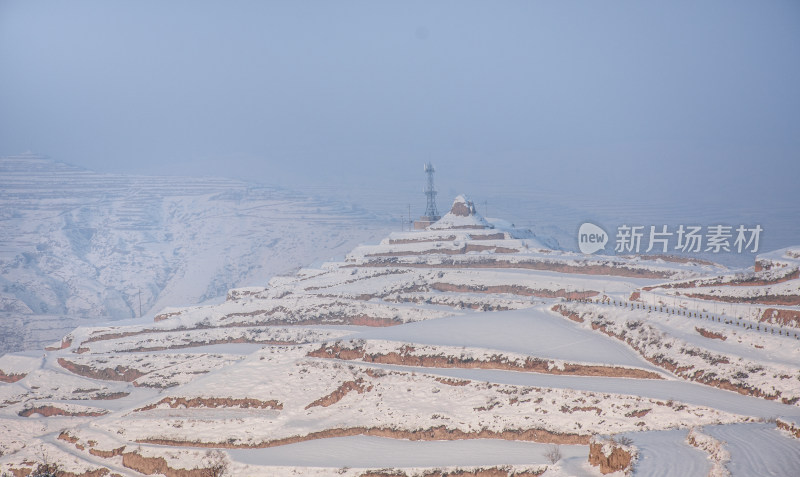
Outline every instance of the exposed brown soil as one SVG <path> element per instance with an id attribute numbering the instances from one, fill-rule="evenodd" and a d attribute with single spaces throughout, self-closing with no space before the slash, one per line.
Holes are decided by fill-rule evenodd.
<path id="1" fill-rule="evenodd" d="M 571 434 L 562 434 L 540 429 L 521 429 L 498 431 L 485 430 L 466 432 L 456 429 L 449 429 L 444 426 L 439 426 L 421 430 L 409 430 L 367 427 L 338 428 L 314 432 L 304 435 L 271 440 L 253 444 L 222 442 L 211 442 L 163 439 L 143 439 L 136 441 L 142 443 L 172 446 L 180 446 L 214 448 L 262 448 L 273 447 L 318 439 L 360 435 L 420 441 L 482 439 L 496 439 L 530 441 L 542 443 L 587 445 L 591 439 L 591 435 Z"/>
<path id="2" fill-rule="evenodd" d="M 355 283 L 361 281 L 373 279 L 377 277 L 393 275 L 398 275 L 407 273 L 407 271 L 401 270 L 388 270 L 369 275 L 343 281 L 344 282 L 338 282 L 334 285 L 316 286 L 311 286 L 304 289 L 306 291 L 314 291 L 341 285 Z"/>
<path id="3" fill-rule="evenodd" d="M 350 325 L 380 327 L 394 326 L 403 324 L 402 320 L 395 319 L 374 317 L 362 314 L 358 315 L 349 315 L 341 313 L 334 314 L 330 313 L 322 317 L 293 320 L 285 319 L 250 323 L 242 322 L 233 323 L 226 326 L 296 326 L 319 325 Z"/>
<path id="4" fill-rule="evenodd" d="M 721 333 L 715 332 L 710 331 L 699 327 L 695 327 L 695 330 L 704 337 L 714 339 L 718 339 L 723 341 L 727 340 L 727 336 Z"/>
<path id="5" fill-rule="evenodd" d="M 0 382 L 9 383 L 13 383 L 18 381 L 24 378 L 28 374 L 24 373 L 16 374 L 12 373 L 7 375 L 3 370 L 0 370 Z"/>
<path id="6" fill-rule="evenodd" d="M 494 227 L 490 225 L 482 225 L 475 224 L 471 225 L 450 226 L 445 228 L 441 228 L 440 230 L 478 230 L 493 229 Z"/>
<path id="7" fill-rule="evenodd" d="M 143 456 L 135 452 L 126 452 L 122 454 L 122 462 L 123 466 L 136 471 L 147 475 L 160 474 L 169 477 L 205 477 L 209 475 L 208 470 L 204 468 L 196 469 L 177 469 L 170 467 L 165 459 L 161 457 L 149 457 Z"/>
<path id="8" fill-rule="evenodd" d="M 795 426 L 793 423 L 788 423 L 778 419 L 776 421 L 776 426 L 779 428 L 789 432 L 791 434 L 796 438 L 800 439 L 800 428 Z"/>
<path id="9" fill-rule="evenodd" d="M 200 341 L 192 341 L 188 343 L 165 346 L 141 347 L 125 350 L 129 352 L 144 352 L 177 349 L 183 349 L 204 346 L 222 344 L 240 344 L 245 343 L 250 344 L 273 345 L 286 345 L 301 344 L 304 342 L 298 341 L 266 340 L 260 340 L 250 339 L 242 337 L 236 338 L 225 338 Z"/>
<path id="10" fill-rule="evenodd" d="M 181 310 L 180 311 L 172 312 L 159 314 L 154 317 L 154 322 L 157 322 L 166 320 L 174 316 L 178 316 L 182 314 Z"/>
<path id="11" fill-rule="evenodd" d="M 107 411 L 83 412 L 72 412 L 50 405 L 44 405 L 25 409 L 19 412 L 18 415 L 24 417 L 29 417 L 34 414 L 39 414 L 44 417 L 58 416 L 79 417 L 95 417 L 107 414 Z"/>
<path id="12" fill-rule="evenodd" d="M 226 408 L 243 408 L 274 409 L 279 410 L 283 409 L 283 404 L 276 400 L 263 401 L 251 398 L 209 398 L 197 397 L 188 399 L 183 397 L 166 397 L 155 403 L 136 409 L 134 412 L 146 411 L 154 409 L 165 404 L 172 408 L 217 408 L 221 407 Z"/>
<path id="13" fill-rule="evenodd" d="M 472 286 L 468 285 L 458 285 L 447 283 L 437 282 L 430 285 L 431 289 L 442 292 L 473 293 L 502 294 L 501 293 L 523 296 L 532 296 L 546 298 L 555 298 L 584 299 L 598 295 L 600 293 L 592 290 L 569 292 L 564 289 L 555 290 L 541 289 L 534 289 L 518 285 L 476 285 Z"/>
<path id="14" fill-rule="evenodd" d="M 553 271 L 561 273 L 595 275 L 617 276 L 655 279 L 670 278 L 676 272 L 666 271 L 654 271 L 641 268 L 634 268 L 622 265 L 618 266 L 602 265 L 574 265 L 569 263 L 544 260 L 512 261 L 488 257 L 481 260 L 458 260 L 448 259 L 435 264 L 425 263 L 403 263 L 391 258 L 371 260 L 363 263 L 347 265 L 343 267 L 390 267 L 446 269 L 474 269 L 497 268 L 524 269 Z"/>
<path id="15" fill-rule="evenodd" d="M 447 241 L 451 242 L 456 239 L 456 235 L 450 235 L 445 237 L 430 238 L 424 239 L 390 239 L 388 244 L 410 244 L 414 243 L 437 242 L 443 242 Z"/>
<path id="16" fill-rule="evenodd" d="M 107 475 L 111 472 L 106 468 L 100 468 L 91 471 L 87 471 L 79 474 L 63 471 L 57 472 L 57 477 L 102 477 Z"/>
<path id="17" fill-rule="evenodd" d="M 85 446 L 81 445 L 78 438 L 71 435 L 66 431 L 62 431 L 57 438 L 57 439 L 71 443 L 79 450 L 85 450 Z"/>
<path id="18" fill-rule="evenodd" d="M 107 475 L 110 473 L 109 469 L 102 468 L 92 470 L 80 473 L 76 473 L 64 471 L 58 471 L 55 475 L 58 477 L 102 477 Z M 8 469 L 14 477 L 25 477 L 31 475 L 34 469 L 30 468 L 23 468 L 19 469 L 13 468 Z"/>
<path id="19" fill-rule="evenodd" d="M 470 240 L 503 240 L 506 238 L 505 233 L 501 233 L 487 234 L 469 234 Z"/>
<path id="20" fill-rule="evenodd" d="M 45 350 L 48 351 L 55 351 L 65 349 L 72 345 L 72 339 L 67 337 L 66 337 L 62 339 L 60 346 L 56 347 L 46 347 Z"/>
<path id="21" fill-rule="evenodd" d="M 475 209 L 473 204 L 471 201 L 465 202 L 457 201 L 459 202 L 455 202 L 451 208 L 450 213 L 456 216 L 464 217 L 468 217 L 475 214 Z"/>
<path id="22" fill-rule="evenodd" d="M 701 293 L 686 293 L 685 296 L 698 299 L 730 303 L 746 303 L 770 305 L 789 306 L 796 306 L 800 305 L 800 295 L 794 295 L 790 294 L 784 295 L 741 296 L 718 296 Z"/>
<path id="23" fill-rule="evenodd" d="M 630 466 L 632 461 L 632 455 L 623 448 L 615 446 L 610 454 L 607 456 L 602 452 L 603 443 L 593 442 L 590 444 L 589 461 L 590 465 L 598 467 L 602 474 L 607 474 L 619 471 L 625 472 Z"/>
<path id="24" fill-rule="evenodd" d="M 577 313 L 574 312 L 559 304 L 557 304 L 551 308 L 551 310 L 557 312 L 562 315 L 575 322 L 583 323 L 584 319 Z"/>
<path id="25" fill-rule="evenodd" d="M 767 322 L 796 328 L 800 328 L 800 310 L 791 310 L 783 309 L 767 308 L 759 319 L 760 322 Z"/>
<path id="26" fill-rule="evenodd" d="M 289 318 L 266 321 L 254 322 L 234 322 L 226 324 L 225 327 L 252 326 L 267 326 L 286 325 L 297 326 L 323 324 L 348 324 L 360 326 L 368 326 L 381 327 L 398 325 L 404 323 L 396 319 L 374 317 L 363 313 L 354 315 L 338 312 L 330 312 L 324 313 L 316 310 L 313 318 Z M 245 316 L 251 317 L 263 315 L 270 316 L 278 312 L 284 312 L 291 315 L 291 311 L 283 307 L 278 307 L 268 311 L 262 310 L 244 313 L 232 313 L 224 317 L 227 319 L 232 317 Z M 307 316 L 310 312 L 304 311 L 298 314 L 301 316 Z M 331 305 L 344 304 L 346 303 L 332 303 Z"/>
<path id="27" fill-rule="evenodd" d="M 646 254 L 642 255 L 628 255 L 622 257 L 629 258 L 638 258 L 641 260 L 647 260 L 651 261 L 662 260 L 666 262 L 679 263 L 695 263 L 705 265 L 713 266 L 718 264 L 713 262 L 701 259 L 684 257 L 674 255 L 656 254 Z"/>
<path id="28" fill-rule="evenodd" d="M 372 389 L 372 386 L 366 387 L 362 378 L 358 378 L 357 380 L 344 382 L 335 390 L 329 394 L 320 398 L 309 404 L 304 408 L 307 409 L 318 406 L 324 407 L 328 407 L 338 402 L 346 396 L 350 391 L 356 391 L 359 395 Z"/>
<path id="29" fill-rule="evenodd" d="M 58 363 L 64 368 L 75 374 L 86 377 L 103 380 L 131 382 L 146 374 L 136 369 L 123 366 L 117 366 L 114 368 L 106 368 L 98 369 L 91 366 L 74 363 L 63 358 L 58 358 Z"/>
<path id="30" fill-rule="evenodd" d="M 703 287 L 714 286 L 764 286 L 777 284 L 800 278 L 800 269 L 787 269 L 784 274 L 769 278 L 764 278 L 756 274 L 730 280 L 726 277 L 722 277 L 717 279 L 696 279 L 645 287 L 642 289 L 649 291 L 658 288 L 670 288 L 674 289 Z"/>
<path id="31" fill-rule="evenodd" d="M 220 326 L 198 325 L 192 327 L 169 329 L 155 329 L 151 328 L 134 331 L 106 333 L 92 336 L 81 344 L 93 342 L 110 340 L 140 335 L 157 333 L 180 332 L 200 330 L 215 328 L 227 328 L 269 326 L 285 324 L 293 324 L 297 325 L 306 324 L 318 324 L 308 322 L 313 321 L 320 323 L 326 323 L 329 321 L 342 320 L 341 314 L 328 314 L 319 316 L 313 320 L 295 321 L 288 319 L 260 322 L 236 322 L 226 323 Z M 283 313 L 290 314 L 292 311 L 283 306 L 277 306 L 270 309 L 255 310 L 248 312 L 243 312 L 231 313 L 225 316 L 226 319 L 240 317 L 274 316 L 277 313 Z M 344 303 L 331 303 L 331 305 L 338 305 Z M 325 320 L 328 316 L 332 317 Z"/>
<path id="32" fill-rule="evenodd" d="M 145 329 L 145 330 L 125 332 L 112 333 L 108 333 L 100 335 L 95 335 L 91 336 L 85 341 L 81 343 L 81 345 L 92 342 L 116 339 L 150 333 L 159 333 L 168 331 L 170 330 L 163 330 Z"/>
<path id="33" fill-rule="evenodd" d="M 117 456 L 122 455 L 127 446 L 121 446 L 121 447 L 109 450 L 104 450 L 92 448 L 89 449 L 89 453 L 94 456 L 106 458 L 111 458 Z"/>
<path id="34" fill-rule="evenodd" d="M 517 253 L 521 250 L 500 246 L 493 246 L 468 243 L 458 248 L 454 249 L 447 248 L 443 249 L 437 248 L 420 251 L 407 251 L 380 252 L 365 255 L 365 257 L 389 257 L 412 256 L 440 254 L 447 255 L 462 255 L 471 252 L 479 252 L 490 251 L 496 253 Z"/>
<path id="35" fill-rule="evenodd" d="M 506 356 L 500 355 L 493 355 L 487 360 L 480 360 L 450 356 L 413 354 L 414 348 L 406 345 L 397 352 L 393 352 L 382 354 L 367 354 L 362 348 L 348 348 L 338 344 L 323 345 L 318 349 L 308 353 L 308 357 L 329 358 L 347 360 L 359 360 L 372 363 L 438 368 L 498 369 L 505 370 L 524 371 L 558 375 L 601 376 L 610 377 L 627 377 L 641 379 L 664 379 L 658 374 L 641 369 L 567 363 L 560 369 L 550 360 L 529 357 L 522 363 L 510 362 Z"/>
<path id="36" fill-rule="evenodd" d="M 461 299 L 457 301 L 451 297 L 426 296 L 404 295 L 396 295 L 392 297 L 382 297 L 385 302 L 408 303 L 418 303 L 442 305 L 462 309 L 469 309 L 485 311 L 506 311 L 513 308 L 503 305 L 496 305 L 490 304 L 481 299 L 476 301 L 465 301 Z"/>
<path id="37" fill-rule="evenodd" d="M 402 321 L 387 318 L 373 317 L 365 314 L 351 315 L 340 313 L 317 313 L 316 317 L 312 318 L 294 319 L 289 318 L 285 319 L 254 321 L 250 322 L 242 321 L 226 323 L 219 326 L 200 326 L 189 328 L 163 329 L 146 329 L 138 331 L 117 333 L 110 333 L 92 336 L 81 344 L 148 334 L 192 331 L 215 328 L 234 328 L 268 326 L 300 326 L 320 324 L 349 324 L 361 326 L 370 326 L 379 327 L 400 325 Z M 270 310 L 256 310 L 251 312 L 233 313 L 225 316 L 226 319 L 240 317 L 272 316 L 276 313 L 281 312 L 290 313 L 285 307 L 277 307 Z M 263 344 L 258 342 L 254 344 Z"/>

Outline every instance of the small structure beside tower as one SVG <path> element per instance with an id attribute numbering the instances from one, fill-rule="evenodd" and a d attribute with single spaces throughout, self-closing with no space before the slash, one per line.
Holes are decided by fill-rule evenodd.
<path id="1" fill-rule="evenodd" d="M 433 165 L 429 162 L 424 165 L 424 170 L 427 175 L 427 183 L 424 190 L 427 200 L 426 210 L 424 215 L 414 222 L 414 229 L 425 229 L 429 226 L 437 221 L 441 218 L 436 205 L 436 198 L 437 192 L 434 187 L 434 174 L 435 170 Z"/>

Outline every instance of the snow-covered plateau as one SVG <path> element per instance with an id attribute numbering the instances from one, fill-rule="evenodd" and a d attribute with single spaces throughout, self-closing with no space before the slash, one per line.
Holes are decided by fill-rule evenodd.
<path id="1" fill-rule="evenodd" d="M 448 214 L 427 229 L 393 233 L 371 245 L 355 246 L 345 257 L 272 278 L 265 286 L 232 287 L 223 302 L 182 307 L 151 299 L 152 319 L 77 327 L 43 351 L 7 353 L 0 361 L 0 470 L 22 475 L 46 457 L 69 476 L 154 475 L 201 477 L 224 467 L 228 475 L 456 476 L 793 475 L 800 464 L 800 352 L 798 313 L 797 247 L 766 254 L 747 273 L 704 261 L 633 256 L 584 255 L 546 247 L 547 241 L 503 221 L 481 217 L 466 197 L 458 196 Z"/>

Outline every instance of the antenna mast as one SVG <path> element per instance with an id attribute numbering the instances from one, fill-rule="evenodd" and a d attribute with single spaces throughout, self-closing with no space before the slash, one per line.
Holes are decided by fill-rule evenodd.
<path id="1" fill-rule="evenodd" d="M 427 175 L 427 184 L 424 191 L 427 197 L 427 203 L 425 215 L 432 221 L 438 220 L 440 218 L 436 204 L 436 198 L 437 192 L 434 187 L 434 174 L 435 170 L 433 165 L 429 162 L 424 165 L 424 170 Z"/>

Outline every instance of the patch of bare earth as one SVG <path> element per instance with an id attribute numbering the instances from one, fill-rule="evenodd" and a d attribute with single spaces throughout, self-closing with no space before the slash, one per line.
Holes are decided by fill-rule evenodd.
<path id="1" fill-rule="evenodd" d="M 470 240 L 502 240 L 506 239 L 506 234 L 502 232 L 498 233 L 490 234 L 470 234 Z"/>
<path id="2" fill-rule="evenodd" d="M 355 391 L 359 394 L 362 394 L 371 390 L 372 386 L 366 387 L 362 378 L 359 378 L 354 381 L 348 381 L 344 382 L 335 390 L 329 394 L 318 399 L 306 406 L 305 409 L 307 409 L 318 406 L 324 407 L 328 407 L 338 402 L 346 396 L 349 392 Z"/>
<path id="3" fill-rule="evenodd" d="M 95 379 L 114 381 L 118 381 L 131 382 L 146 374 L 134 368 L 130 368 L 123 366 L 117 366 L 113 368 L 102 368 L 98 369 L 88 365 L 78 364 L 67 360 L 63 358 L 58 358 L 59 365 L 71 372 L 78 375 Z"/>
<path id="4" fill-rule="evenodd" d="M 262 448 L 273 447 L 318 439 L 353 436 L 360 435 L 422 441 L 480 439 L 497 439 L 526 441 L 542 443 L 588 445 L 592 435 L 586 435 L 554 432 L 542 429 L 513 429 L 501 431 L 494 431 L 486 429 L 467 432 L 457 429 L 449 429 L 444 426 L 439 426 L 421 430 L 408 430 L 388 428 L 366 427 L 339 428 L 313 432 L 308 434 L 252 443 L 210 442 L 154 438 L 142 439 L 135 441 L 141 443 L 174 446 L 214 448 Z"/>
<path id="5" fill-rule="evenodd" d="M 791 294 L 781 295 L 740 296 L 723 296 L 700 293 L 688 293 L 683 295 L 690 298 L 712 301 L 731 303 L 746 303 L 767 305 L 790 306 L 796 306 L 800 305 L 800 295 Z"/>
<path id="6" fill-rule="evenodd" d="M 561 305 L 556 305 L 550 309 L 557 312 L 561 314 L 571 320 L 575 322 L 582 323 L 585 321 L 579 314 L 572 311 Z"/>
<path id="7" fill-rule="evenodd" d="M 283 306 L 277 306 L 270 309 L 262 309 L 245 312 L 230 313 L 222 318 L 226 319 L 245 318 L 251 320 L 245 321 L 233 321 L 216 326 L 207 326 L 201 325 L 177 329 L 145 329 L 134 331 L 105 333 L 92 335 L 80 345 L 93 342 L 104 341 L 148 334 L 154 334 L 181 331 L 193 331 L 217 328 L 235 328 L 265 326 L 288 325 L 299 326 L 321 324 L 346 324 L 381 327 L 403 324 L 400 320 L 369 316 L 365 314 L 350 314 L 338 312 L 325 312 L 321 309 L 314 313 L 314 318 L 307 318 L 307 311 L 301 310 L 295 312 Z M 280 313 L 288 315 L 284 318 L 270 318 Z M 346 303 L 335 302 L 328 305 L 333 306 L 347 305 Z"/>
<path id="8" fill-rule="evenodd" d="M 639 268 L 622 265 L 616 266 L 599 264 L 585 265 L 545 260 L 522 260 L 514 261 L 495 258 L 487 258 L 479 260 L 466 260 L 444 259 L 437 263 L 417 262 L 401 262 L 395 257 L 375 257 L 377 258 L 356 264 L 347 265 L 343 267 L 390 267 L 446 269 L 473 269 L 496 268 L 523 269 L 551 271 L 563 273 L 591 275 L 603 275 L 642 278 L 665 279 L 675 276 L 675 271 L 655 271 L 644 268 Z"/>
<path id="9" fill-rule="evenodd" d="M 670 288 L 674 289 L 683 288 L 691 288 L 713 286 L 764 286 L 777 284 L 793 280 L 800 278 L 800 270 L 796 269 L 788 269 L 781 274 L 767 277 L 757 272 L 761 271 L 757 269 L 755 274 L 732 278 L 725 276 L 713 279 L 703 278 L 656 285 L 642 288 L 647 291 L 659 288 Z"/>
<path id="10" fill-rule="evenodd" d="M 170 345 L 168 346 L 139 347 L 125 350 L 129 352 L 146 352 L 189 348 L 222 344 L 248 344 L 271 345 L 286 345 L 303 344 L 299 341 L 265 340 L 250 339 L 242 337 L 237 338 L 229 338 L 215 339 L 200 341 L 192 341 L 188 343 Z"/>
<path id="11" fill-rule="evenodd" d="M 627 472 L 630 468 L 633 461 L 633 454 L 623 446 L 594 441 L 590 443 L 589 458 L 589 464 L 598 468 L 602 474 L 608 474 L 616 472 Z M 604 447 L 611 447 L 605 450 Z M 609 451 L 611 452 L 604 452 L 604 450 Z"/>
<path id="12" fill-rule="evenodd" d="M 727 340 L 727 336 L 721 333 L 715 332 L 698 327 L 695 327 L 695 329 L 698 333 L 704 337 L 712 339 L 718 339 L 723 341 Z"/>
<path id="13" fill-rule="evenodd" d="M 563 288 L 557 290 L 539 289 L 535 289 L 518 285 L 477 285 L 471 286 L 437 282 L 430 285 L 431 289 L 442 292 L 471 293 L 502 294 L 510 294 L 522 296 L 532 296 L 544 298 L 555 298 L 586 299 L 590 297 L 597 296 L 600 292 L 594 291 L 569 292 Z"/>
<path id="14" fill-rule="evenodd" d="M 440 237 L 420 239 L 390 239 L 388 244 L 409 244 L 416 243 L 439 242 L 451 242 L 456 239 L 456 235 L 450 235 L 445 237 Z"/>
<path id="15" fill-rule="evenodd" d="M 178 408 L 241 408 L 270 409 L 279 410 L 283 409 L 283 404 L 276 400 L 265 401 L 251 398 L 209 398 L 197 397 L 193 398 L 177 397 L 166 397 L 155 403 L 136 409 L 134 412 L 146 411 L 158 408 L 159 406 L 166 405 L 173 409 Z"/>
<path id="16" fill-rule="evenodd" d="M 783 430 L 788 432 L 796 438 L 800 439 L 800 427 L 798 427 L 793 423 L 786 422 L 778 419 L 776 421 L 776 427 Z"/>
<path id="17" fill-rule="evenodd" d="M 446 248 L 437 248 L 420 251 L 401 251 L 379 252 L 364 255 L 367 257 L 392 257 L 409 256 L 432 255 L 462 255 L 473 252 L 514 253 L 519 253 L 520 250 L 507 247 L 486 245 L 472 244 L 468 243 L 454 249 Z"/>
<path id="18" fill-rule="evenodd" d="M 350 348 L 337 344 L 322 345 L 319 349 L 307 353 L 308 357 L 349 360 L 358 360 L 369 363 L 438 368 L 490 369 L 534 372 L 543 374 L 589 376 L 620 377 L 643 379 L 664 379 L 656 373 L 642 369 L 595 365 L 588 365 L 569 363 L 557 364 L 550 360 L 529 357 L 524 362 L 510 361 L 504 355 L 494 355 L 485 360 L 452 356 L 415 354 L 412 346 L 403 346 L 398 352 L 380 353 L 368 353 L 362 348 L 355 347 Z"/>
<path id="19" fill-rule="evenodd" d="M 205 477 L 210 476 L 209 469 L 203 468 L 187 469 L 170 467 L 167 462 L 163 457 L 151 457 L 143 456 L 136 451 L 132 452 L 126 452 L 122 454 L 122 466 L 147 475 L 159 474 L 168 477 Z"/>
<path id="20" fill-rule="evenodd" d="M 759 319 L 760 322 L 763 322 L 796 328 L 800 328 L 800 310 L 777 309 L 773 308 L 767 308 Z"/>
<path id="21" fill-rule="evenodd" d="M 45 405 L 25 409 L 19 412 L 18 415 L 24 417 L 29 417 L 35 414 L 38 414 L 44 417 L 60 416 L 77 417 L 95 417 L 107 414 L 107 411 L 68 411 L 52 405 Z"/>
<path id="22" fill-rule="evenodd" d="M 24 378 L 28 374 L 22 373 L 17 374 L 13 373 L 8 374 L 1 370 L 0 371 L 0 382 L 9 383 L 13 383 L 18 381 Z"/>
<path id="23" fill-rule="evenodd" d="M 65 471 L 59 471 L 56 475 L 59 477 L 102 477 L 107 475 L 111 472 L 106 468 L 98 468 L 100 469 L 88 470 L 81 473 L 77 473 Z M 9 467 L 9 472 L 15 477 L 24 477 L 32 475 L 36 469 L 32 467 L 27 467 L 19 468 Z M 111 474 L 113 476 L 119 474 Z"/>
<path id="24" fill-rule="evenodd" d="M 46 347 L 45 350 L 48 351 L 55 351 L 65 349 L 72 345 L 72 339 L 68 337 L 66 337 L 61 340 L 60 346 L 56 347 Z"/>
<path id="25" fill-rule="evenodd" d="M 122 455 L 126 447 L 124 445 L 118 448 L 108 450 L 96 449 L 97 442 L 93 440 L 89 440 L 88 442 L 82 443 L 78 437 L 72 435 L 67 431 L 62 431 L 57 438 L 60 440 L 73 444 L 77 449 L 83 451 L 88 447 L 91 455 L 104 458 L 110 458 Z"/>

